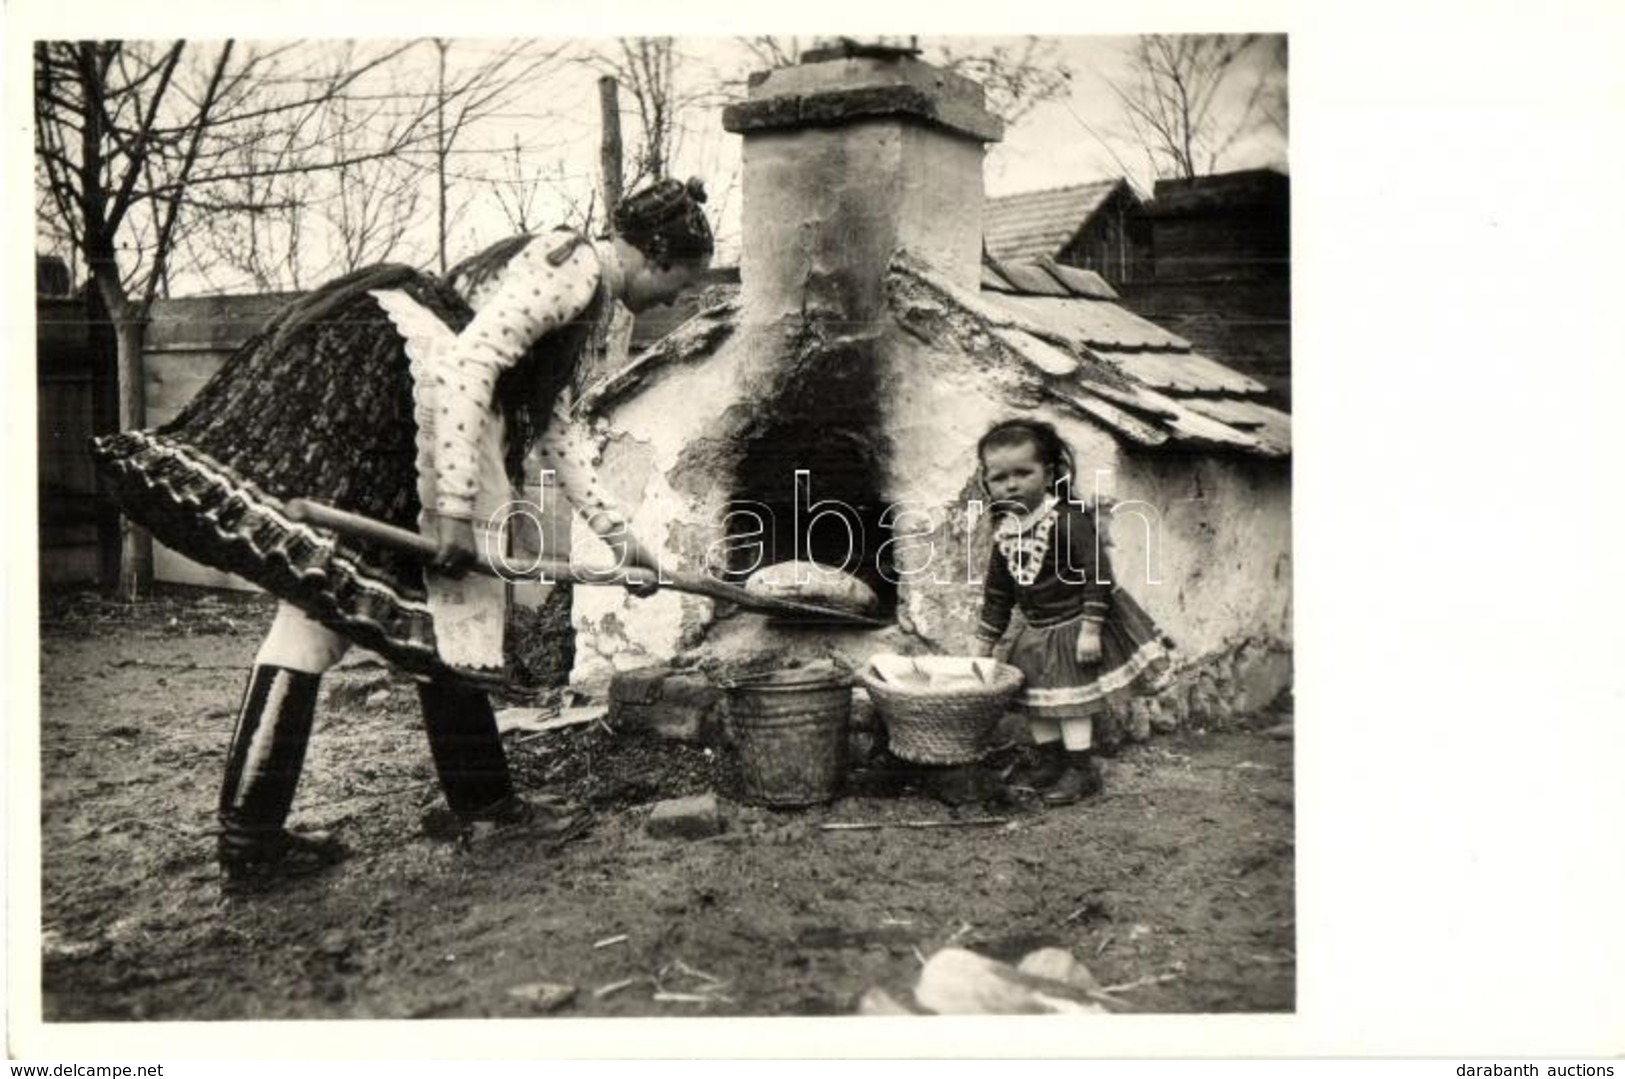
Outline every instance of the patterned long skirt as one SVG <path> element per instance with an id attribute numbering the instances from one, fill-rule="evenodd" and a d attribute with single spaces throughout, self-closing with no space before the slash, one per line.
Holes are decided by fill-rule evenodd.
<path id="1" fill-rule="evenodd" d="M 400 288 L 456 329 L 466 324 L 471 311 L 447 286 L 406 267 L 389 266 L 357 271 L 291 304 L 230 358 L 174 421 L 157 429 L 119 433 L 92 440 L 92 453 L 122 510 L 162 543 L 200 563 L 240 575 L 408 671 L 442 677 L 459 675 L 439 661 L 420 562 L 387 548 L 288 519 L 285 502 L 302 496 L 415 531 L 419 513 L 412 378 L 398 332 L 368 290 Z"/>

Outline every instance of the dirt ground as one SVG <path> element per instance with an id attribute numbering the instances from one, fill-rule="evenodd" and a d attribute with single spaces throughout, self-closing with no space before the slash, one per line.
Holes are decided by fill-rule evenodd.
<path id="1" fill-rule="evenodd" d="M 1247 730 L 1158 738 L 1106 760 L 1106 793 L 1078 806 L 1047 810 L 1011 804 L 951 809 L 914 791 L 846 797 L 825 808 L 779 812 L 740 804 L 728 753 L 613 734 L 599 723 L 508 738 L 516 775 L 525 791 L 562 794 L 593 807 L 596 824 L 584 838 L 554 851 L 518 835 L 461 847 L 426 835 L 421 817 L 438 799 L 411 682 L 365 657 L 328 676 L 293 824 L 335 831 L 356 853 L 330 873 L 254 897 L 222 897 L 213 858 L 213 801 L 246 668 L 273 611 L 264 597 L 174 589 L 130 609 L 82 593 L 45 596 L 42 611 L 43 996 L 46 1021 L 533 1016 L 537 1007 L 508 991 L 531 982 L 565 983 L 577 992 L 552 1014 L 575 1016 L 849 1015 L 865 988 L 910 989 L 925 957 L 948 942 L 1011 962 L 1039 946 L 1067 947 L 1104 983 L 1145 1012 L 1291 1011 L 1295 985 L 1292 743 Z M 710 840 L 653 839 L 643 830 L 652 802 L 712 788 L 720 794 L 728 830 Z M 1005 817 L 1004 824 L 928 829 L 824 830 L 824 823 L 951 820 L 955 815 Z"/>

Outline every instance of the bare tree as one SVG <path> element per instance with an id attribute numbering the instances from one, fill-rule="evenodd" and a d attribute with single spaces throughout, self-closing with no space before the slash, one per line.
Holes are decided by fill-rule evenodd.
<path id="1" fill-rule="evenodd" d="M 562 215 L 557 221 L 558 225 L 586 235 L 592 235 L 597 232 L 607 230 L 609 214 L 599 200 L 599 190 L 595 187 L 589 187 L 584 198 L 579 195 L 580 186 L 569 183 L 564 162 L 558 162 L 555 167 L 551 190 L 561 205 Z"/>
<path id="2" fill-rule="evenodd" d="M 689 103 L 679 96 L 676 80 L 679 58 L 670 37 L 644 38 L 618 38 L 615 45 L 591 56 L 586 62 L 614 80 L 618 87 L 627 92 L 636 111 L 638 136 L 633 144 L 630 164 L 623 160 L 622 190 L 633 189 L 644 179 L 666 175 L 673 153 L 679 112 Z"/>
<path id="3" fill-rule="evenodd" d="M 1128 136 L 1144 150 L 1154 175 L 1190 178 L 1215 171 L 1227 152 L 1262 123 L 1276 124 L 1283 132 L 1286 124 L 1285 65 L 1285 38 L 1254 35 L 1143 35 L 1131 47 L 1129 76 L 1121 80 L 1105 80 L 1123 108 Z"/>
<path id="4" fill-rule="evenodd" d="M 986 94 L 987 108 L 1009 124 L 1014 124 L 1040 104 L 1064 95 L 1070 90 L 1072 73 L 1054 40 L 1028 36 L 1015 42 L 993 44 L 980 51 L 967 52 L 946 41 L 927 48 L 926 57 L 932 63 L 981 83 Z"/>
<path id="5" fill-rule="evenodd" d="M 276 159 L 264 145 L 273 138 L 268 132 L 244 144 L 242 174 L 219 184 L 214 192 L 193 191 L 190 196 L 193 206 L 208 212 L 192 216 L 199 227 L 197 241 L 178 245 L 174 260 L 183 262 L 188 273 L 209 280 L 221 268 L 243 275 L 260 291 L 274 291 L 285 286 L 301 287 L 301 255 L 309 204 L 314 196 L 315 175 L 306 173 L 259 174 L 259 158 L 272 167 Z"/>
<path id="6" fill-rule="evenodd" d="M 769 70 L 796 65 L 804 46 L 803 39 L 797 36 L 757 36 L 737 38 L 738 42 L 745 48 L 751 59 L 755 70 Z"/>
<path id="7" fill-rule="evenodd" d="M 140 350 L 150 303 L 166 289 L 173 260 L 199 216 L 241 211 L 244 192 L 231 186 L 250 176 L 267 179 L 334 167 L 340 160 L 312 132 L 315 118 L 368 71 L 399 52 L 399 46 L 378 53 L 365 62 L 337 69 L 321 68 L 291 46 L 243 48 L 231 41 L 198 48 L 184 42 L 42 41 L 34 49 L 35 168 L 51 228 L 68 238 L 116 330 L 120 427 L 136 427 L 145 421 Z M 150 539 L 125 521 L 121 546 L 119 594 L 134 599 L 150 569 Z M 269 160 L 252 160 L 272 130 L 286 137 Z M 405 144 L 373 148 L 368 153 L 381 158 L 400 152 Z M 250 188 L 245 197 L 254 205 L 262 204 L 264 189 Z"/>
<path id="8" fill-rule="evenodd" d="M 1258 101 L 1259 114 L 1263 125 L 1285 138 L 1289 133 L 1289 101 L 1287 75 L 1288 67 L 1288 38 L 1284 35 L 1273 35 L 1267 39 L 1268 51 L 1267 65 L 1262 80 L 1262 91 Z"/>
<path id="9" fill-rule="evenodd" d="M 454 203 L 451 193 L 455 183 L 469 174 L 453 167 L 454 157 L 465 150 L 463 143 L 473 127 L 510 109 L 523 94 L 563 60 L 571 45 L 565 40 L 543 43 L 531 39 L 506 43 L 489 52 L 474 47 L 466 50 L 478 59 L 465 65 L 453 62 L 453 48 L 459 43 L 448 39 L 433 39 L 431 43 L 436 51 L 436 82 L 432 102 L 432 145 L 430 166 L 436 187 L 436 251 L 440 273 L 449 269 L 448 237 L 468 203 Z M 486 149 L 472 151 L 487 156 Z"/>
<path id="10" fill-rule="evenodd" d="M 516 233 L 528 233 L 538 228 L 537 203 L 542 187 L 539 175 L 528 173 L 519 141 L 515 138 L 511 153 L 503 158 L 504 172 L 491 183 L 492 191 L 511 230 Z"/>
<path id="11" fill-rule="evenodd" d="M 702 68 L 670 38 L 620 38 L 613 45 L 582 58 L 588 66 L 612 78 L 631 100 L 634 122 L 623 140 L 631 159 L 625 163 L 623 190 L 633 190 L 643 181 L 669 175 L 675 161 L 684 155 L 685 139 L 699 131 L 698 117 L 706 116 L 705 124 L 716 122 L 709 110 L 732 97 L 731 76 Z"/>
<path id="12" fill-rule="evenodd" d="M 504 170 L 486 182 L 513 233 L 529 233 L 559 225 L 590 235 L 599 217 L 599 191 L 587 186 L 584 198 L 579 195 L 583 185 L 570 183 L 571 176 L 564 161 L 555 161 L 549 169 L 532 165 L 534 155 L 525 153 L 516 139 L 509 154 L 502 156 Z M 557 211 L 558 216 L 546 216 L 548 206 Z"/>
<path id="13" fill-rule="evenodd" d="M 378 68 L 379 83 L 337 96 L 300 128 L 264 130 L 240 145 L 239 178 L 230 185 L 240 193 L 235 200 L 216 205 L 205 221 L 213 242 L 207 251 L 248 277 L 257 290 L 301 289 L 311 282 L 391 258 L 419 220 L 423 194 L 419 175 L 400 154 L 384 154 L 380 150 L 411 147 L 426 105 L 422 95 L 400 94 L 392 63 Z M 310 155 L 301 146 L 315 138 L 330 167 L 307 171 L 283 171 L 289 161 Z M 352 43 L 330 45 L 333 65 L 344 69 L 364 60 Z M 194 263 L 187 268 L 196 273 L 204 268 Z"/>
<path id="14" fill-rule="evenodd" d="M 298 289 L 310 282 L 386 259 L 435 266 L 450 259 L 454 232 L 476 199 L 493 196 L 506 214 L 514 209 L 515 181 L 547 149 L 513 135 L 507 147 L 493 137 L 514 119 L 530 130 L 548 131 L 552 113 L 522 112 L 522 98 L 547 82 L 549 65 L 567 51 L 569 42 L 483 43 L 422 38 L 375 69 L 367 84 L 335 98 L 298 138 L 271 136 L 245 141 L 240 149 L 238 192 L 229 211 L 210 216 L 207 227 L 215 242 L 188 249 L 185 269 L 190 279 L 219 284 L 219 270 L 231 271 L 230 285 L 265 290 Z M 313 135 L 332 164 L 318 171 L 278 172 L 290 157 L 306 152 Z M 322 43 L 331 64 L 341 68 L 364 62 L 354 43 Z"/>
<path id="15" fill-rule="evenodd" d="M 374 157 L 366 151 L 380 140 L 390 145 L 408 141 L 406 132 L 400 127 L 411 119 L 402 115 L 378 116 L 375 108 L 360 116 L 351 115 L 356 104 L 340 100 L 328 114 L 335 151 L 342 163 L 318 179 L 328 189 L 314 209 L 335 241 L 330 245 L 334 260 L 318 272 L 323 278 L 390 259 L 420 216 L 422 188 L 417 173 L 400 157 Z"/>

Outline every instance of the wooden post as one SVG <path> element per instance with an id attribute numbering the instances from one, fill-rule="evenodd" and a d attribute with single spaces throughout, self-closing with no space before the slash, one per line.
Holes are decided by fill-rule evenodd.
<path id="1" fill-rule="evenodd" d="M 601 169 L 603 177 L 604 208 L 608 232 L 613 230 L 614 213 L 622 194 L 623 170 L 622 147 L 618 101 L 618 84 L 613 76 L 600 76 L 599 83 L 602 123 L 601 150 Z"/>
<path id="2" fill-rule="evenodd" d="M 437 49 L 437 82 L 435 107 L 436 129 L 435 148 L 436 160 L 437 210 L 437 246 L 439 273 L 444 278 L 449 268 L 447 253 L 448 213 L 448 163 L 450 148 L 446 141 L 445 128 L 445 115 L 447 102 L 446 85 L 447 55 L 450 45 L 449 41 L 435 38 L 434 43 Z"/>
<path id="3" fill-rule="evenodd" d="M 119 430 L 137 430 L 145 426 L 144 366 L 143 361 L 144 317 L 127 301 L 114 317 L 117 343 L 118 397 Z M 153 570 L 153 554 L 150 534 L 127 517 L 121 517 L 118 598 L 126 602 L 135 602 L 151 582 Z"/>
<path id="4" fill-rule="evenodd" d="M 92 287 L 86 290 L 82 312 L 88 323 L 87 334 L 92 384 L 92 435 L 100 436 L 119 431 L 119 373 L 116 337 L 99 288 Z M 117 592 L 122 554 L 121 513 L 111 496 L 109 483 L 98 469 L 95 474 L 97 548 L 99 563 L 97 579 L 100 585 L 110 593 Z"/>

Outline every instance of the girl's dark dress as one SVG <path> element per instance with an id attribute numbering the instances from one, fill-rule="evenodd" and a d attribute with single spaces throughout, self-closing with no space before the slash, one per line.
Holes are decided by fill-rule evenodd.
<path id="1" fill-rule="evenodd" d="M 977 637 L 990 645 L 1000 640 L 1018 608 L 1023 617 L 1012 640 L 1007 661 L 1022 671 L 1027 678 L 1016 704 L 1033 718 L 1061 720 L 1090 717 L 1102 711 L 1114 695 L 1155 690 L 1168 673 L 1169 659 L 1162 634 L 1134 599 L 1116 584 L 1104 543 L 1098 543 L 1094 514 L 1074 504 L 1049 499 L 1023 518 L 1005 517 L 997 527 L 984 590 L 984 601 Z M 1084 624 L 1100 622 L 1101 656 L 1097 663 L 1079 664 L 1074 651 Z"/>

